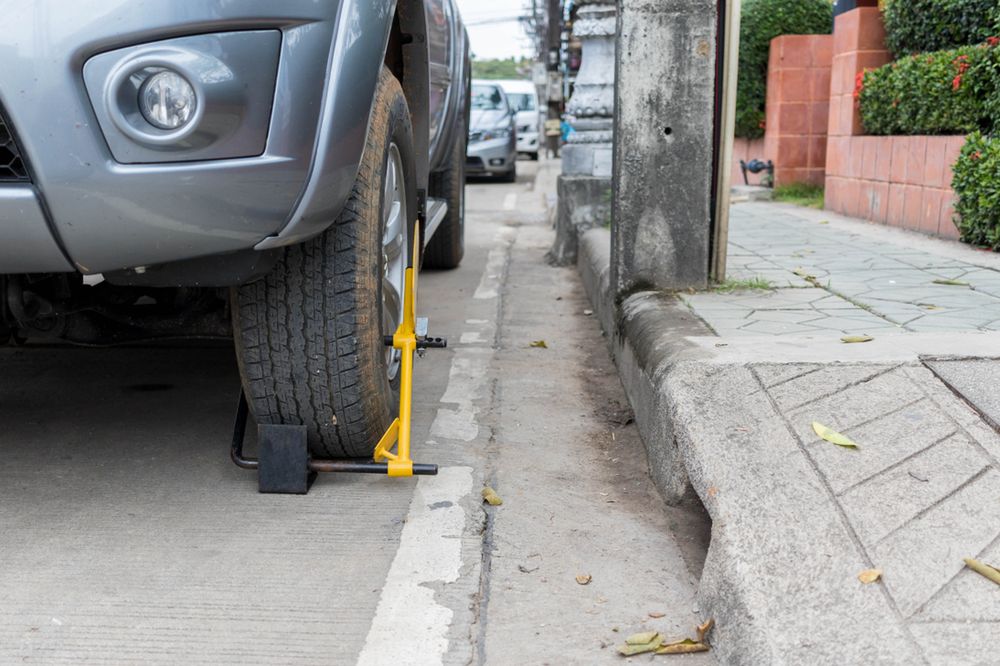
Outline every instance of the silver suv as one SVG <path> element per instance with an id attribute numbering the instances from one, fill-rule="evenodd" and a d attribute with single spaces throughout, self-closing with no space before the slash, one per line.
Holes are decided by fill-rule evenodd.
<path id="1" fill-rule="evenodd" d="M 464 168 L 470 86 L 467 37 L 453 0 L 198 0 L 38 0 L 5 5 L 0 57 L 0 344 L 53 338 L 92 346 L 163 337 L 234 337 L 245 392 L 258 422 L 305 424 L 315 456 L 366 456 L 391 420 L 398 389 L 399 352 L 382 344 L 402 319 L 403 274 L 409 265 L 455 268 L 463 255 Z M 422 235 L 422 256 L 412 256 L 415 235 Z"/>

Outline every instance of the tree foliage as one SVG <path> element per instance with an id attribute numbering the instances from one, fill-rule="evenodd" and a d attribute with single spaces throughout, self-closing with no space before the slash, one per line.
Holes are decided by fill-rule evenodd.
<path id="1" fill-rule="evenodd" d="M 740 42 L 735 131 L 736 137 L 757 138 L 764 135 L 766 87 L 770 43 L 773 38 L 788 34 L 830 34 L 832 27 L 832 6 L 830 0 L 744 0 L 740 28 Z"/>
<path id="2" fill-rule="evenodd" d="M 516 59 L 512 57 L 504 59 L 472 59 L 472 70 L 473 78 L 484 79 L 515 79 L 530 78 L 533 61 L 526 58 Z"/>
<path id="3" fill-rule="evenodd" d="M 884 19 L 886 30 L 886 44 L 896 57 L 948 49 L 980 43 L 989 37 L 995 35 L 1000 27 L 1000 0 L 887 0 L 884 9 Z"/>

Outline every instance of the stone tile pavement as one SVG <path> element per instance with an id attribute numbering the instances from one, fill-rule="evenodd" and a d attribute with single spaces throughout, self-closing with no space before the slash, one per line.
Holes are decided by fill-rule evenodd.
<path id="1" fill-rule="evenodd" d="M 932 239 L 841 217 L 829 213 L 779 204 L 755 202 L 734 205 L 731 210 L 727 279 L 739 281 L 758 277 L 771 283 L 772 289 L 682 295 L 683 300 L 720 335 L 781 335 L 880 334 L 894 332 L 969 330 L 1000 331 L 1000 264 L 996 256 L 950 241 Z M 940 281 L 956 281 L 964 284 L 944 284 Z"/>
<path id="2" fill-rule="evenodd" d="M 787 561 L 808 568 L 813 574 L 767 592 L 810 607 L 827 598 L 838 614 L 853 613 L 881 626 L 886 655 L 856 626 L 858 657 L 887 663 L 1000 664 L 1000 589 L 963 565 L 968 556 L 1000 566 L 1000 409 L 1000 360 L 940 361 L 921 355 L 907 362 L 857 358 L 857 345 L 844 345 L 840 362 L 788 362 L 776 346 L 769 357 L 724 370 L 707 365 L 674 398 L 693 404 L 682 427 L 698 436 L 687 463 L 696 487 L 702 485 L 712 511 L 712 492 L 734 496 L 737 505 L 759 495 L 763 472 L 737 480 L 730 469 L 770 469 L 797 506 L 788 516 L 776 510 L 768 520 L 721 504 L 712 514 L 727 542 L 742 543 L 744 552 L 755 539 L 785 540 Z M 818 211 L 762 202 L 734 205 L 730 216 L 729 281 L 766 280 L 772 288 L 681 294 L 681 299 L 730 346 L 748 336 L 793 342 L 855 334 L 873 335 L 1000 331 L 1000 257 L 949 241 L 931 239 Z M 849 436 L 859 444 L 858 450 L 840 448 L 817 437 L 812 428 L 814 420 Z M 711 424 L 706 423 L 706 388 L 711 385 L 733 391 Z M 882 580 L 870 589 L 844 573 L 852 567 L 881 568 Z M 785 646 L 799 657 L 833 664 L 832 654 L 820 649 Z M 958 337 L 934 350 L 943 357 L 966 354 Z M 741 594 L 753 605 L 753 584 L 743 580 Z M 820 636 L 807 619 L 800 633 Z M 763 570 L 780 565 L 780 556 L 771 555 Z M 741 433 L 741 451 L 733 451 L 736 432 Z M 804 529 L 806 519 L 826 527 Z M 742 542 L 741 529 L 752 529 Z"/>
<path id="3" fill-rule="evenodd" d="M 1000 437 L 964 402 L 937 380 L 931 370 L 921 365 L 760 365 L 751 367 L 763 391 L 767 393 L 840 514 L 857 552 L 870 567 L 883 569 L 882 581 L 887 598 L 907 633 L 930 663 L 997 663 L 1000 659 L 1000 589 L 964 566 L 963 558 L 969 557 L 1000 564 Z M 811 422 L 818 421 L 851 437 L 860 447 L 856 450 L 839 448 L 815 436 Z M 950 644 L 944 637 L 957 633 L 979 637 Z"/>
<path id="4" fill-rule="evenodd" d="M 1000 587 L 964 566 L 964 557 L 1000 565 L 1000 256 L 957 244 L 784 205 L 746 202 L 732 209 L 730 279 L 765 278 L 775 286 L 770 289 L 678 295 L 684 305 L 655 292 L 632 294 L 621 306 L 621 321 L 605 321 L 654 474 L 665 498 L 680 497 L 684 482 L 690 483 L 712 517 L 712 539 L 699 586 L 699 608 L 716 619 L 712 648 L 721 663 L 800 664 L 1000 665 Z M 595 229 L 585 238 L 583 272 L 596 304 L 609 303 L 607 232 Z M 814 421 L 852 437 L 859 449 L 840 448 L 815 436 Z M 876 340 L 866 344 L 842 344 L 843 333 L 872 333 Z M 874 567 L 883 571 L 880 581 L 863 585 L 857 574 Z M 968 285 L 938 284 L 933 280 L 959 280 Z"/>

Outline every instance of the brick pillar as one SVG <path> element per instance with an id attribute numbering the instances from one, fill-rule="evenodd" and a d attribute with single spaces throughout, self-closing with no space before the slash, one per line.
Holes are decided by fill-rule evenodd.
<path id="1" fill-rule="evenodd" d="M 833 53 L 831 87 L 830 93 L 831 109 L 829 128 L 829 136 L 859 135 L 864 133 L 853 96 L 857 74 L 867 69 L 874 69 L 891 61 L 891 56 L 885 46 L 885 31 L 880 12 L 876 7 L 862 7 L 836 17 L 833 38 Z"/>
<path id="2" fill-rule="evenodd" d="M 765 154 L 775 164 L 775 186 L 800 181 L 822 186 L 825 175 L 833 37 L 829 35 L 785 35 L 771 40 L 767 84 Z"/>
<path id="3" fill-rule="evenodd" d="M 825 188 L 826 208 L 851 215 L 859 215 L 860 186 L 850 179 L 860 170 L 851 162 L 863 159 L 861 141 L 851 138 L 864 133 L 854 96 L 857 74 L 867 69 L 874 69 L 891 61 L 891 56 L 885 46 L 885 31 L 880 12 L 876 7 L 861 7 L 835 17 L 833 48 Z"/>

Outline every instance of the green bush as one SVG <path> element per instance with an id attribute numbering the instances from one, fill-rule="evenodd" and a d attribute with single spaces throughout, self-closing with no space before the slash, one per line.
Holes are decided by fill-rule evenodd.
<path id="1" fill-rule="evenodd" d="M 952 187 L 957 195 L 956 212 L 958 216 L 956 222 L 963 241 L 979 246 L 985 246 L 995 250 L 1000 249 L 1000 137 L 992 137 L 976 132 L 969 136 L 953 169 Z"/>
<path id="2" fill-rule="evenodd" d="M 832 6 L 830 0 L 744 0 L 742 8 L 735 128 L 735 136 L 753 139 L 764 135 L 766 84 L 770 41 L 776 37 L 788 34 L 830 34 L 832 26 Z"/>
<path id="3" fill-rule="evenodd" d="M 874 70 L 865 71 L 858 94 L 863 125 L 868 134 L 882 135 L 901 134 L 945 134 L 964 133 L 979 129 L 989 130 L 992 125 L 988 108 L 995 96 L 999 73 L 994 66 L 1000 49 L 984 45 L 967 47 L 905 57 Z"/>
<path id="4" fill-rule="evenodd" d="M 887 47 L 898 57 L 911 54 L 935 51 L 980 43 L 995 33 L 1000 24 L 1000 0 L 887 0 L 884 9 Z"/>

